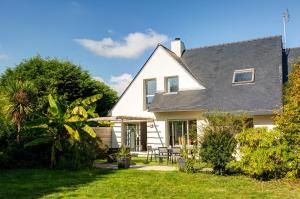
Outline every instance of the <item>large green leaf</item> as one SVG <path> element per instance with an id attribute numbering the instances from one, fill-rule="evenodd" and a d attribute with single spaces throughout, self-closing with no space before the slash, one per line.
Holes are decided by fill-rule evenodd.
<path id="1" fill-rule="evenodd" d="M 25 144 L 24 147 L 28 147 L 35 146 L 39 145 L 44 144 L 50 143 L 52 140 L 52 138 L 50 137 L 41 137 L 39 138 L 38 138 L 32 141 Z"/>
<path id="2" fill-rule="evenodd" d="M 77 99 L 71 103 L 69 107 L 72 108 L 78 105 L 80 105 L 83 99 L 81 98 L 79 98 Z"/>
<path id="3" fill-rule="evenodd" d="M 97 101 L 102 98 L 102 94 L 97 94 L 86 98 L 82 100 L 82 104 L 86 106 L 91 104 Z"/>
<path id="4" fill-rule="evenodd" d="M 95 112 L 97 105 L 98 104 L 93 104 L 87 111 L 88 115 L 92 117 L 93 118 L 99 117 L 100 116 L 96 113 Z"/>
<path id="5" fill-rule="evenodd" d="M 79 115 L 76 115 L 72 116 L 64 121 L 69 122 L 71 123 L 74 122 L 79 122 L 86 121 L 86 119 L 79 116 Z"/>
<path id="6" fill-rule="evenodd" d="M 88 114 L 94 113 L 97 107 L 97 104 L 93 104 L 90 106 L 89 107 L 87 111 Z"/>
<path id="7" fill-rule="evenodd" d="M 85 119 L 86 118 L 88 117 L 88 114 L 86 110 L 81 106 L 77 106 L 72 110 L 72 114 L 82 115 Z"/>
<path id="8" fill-rule="evenodd" d="M 67 130 L 71 137 L 72 138 L 76 140 L 79 140 L 80 139 L 79 132 L 75 129 L 74 129 L 71 127 L 65 124 L 64 126 L 66 130 Z"/>
<path id="9" fill-rule="evenodd" d="M 49 104 L 50 106 L 48 110 L 52 115 L 61 117 L 62 116 L 62 112 L 59 106 L 52 96 L 53 95 L 49 94 L 48 97 Z"/>
<path id="10" fill-rule="evenodd" d="M 96 136 L 96 134 L 92 127 L 91 127 L 87 125 L 86 125 L 81 129 L 90 135 L 91 137 L 95 138 Z"/>
<path id="11" fill-rule="evenodd" d="M 29 128 L 34 129 L 48 129 L 49 128 L 47 124 L 39 124 L 41 125 L 32 126 Z"/>

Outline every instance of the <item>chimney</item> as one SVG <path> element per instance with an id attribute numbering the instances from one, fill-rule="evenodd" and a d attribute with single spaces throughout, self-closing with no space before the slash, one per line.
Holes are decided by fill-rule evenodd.
<path id="1" fill-rule="evenodd" d="M 175 40 L 171 41 L 171 51 L 173 51 L 178 57 L 182 57 L 181 56 L 185 49 L 184 43 L 179 39 L 181 38 L 175 38 Z"/>

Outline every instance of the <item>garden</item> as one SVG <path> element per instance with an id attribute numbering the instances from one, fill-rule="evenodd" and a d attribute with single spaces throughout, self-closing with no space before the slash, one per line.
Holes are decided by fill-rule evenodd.
<path id="1" fill-rule="evenodd" d="M 212 113 L 206 114 L 207 124 L 203 129 L 203 136 L 192 136 L 193 142 L 191 149 L 184 144 L 176 161 L 167 165 L 176 167 L 176 171 L 148 171 L 131 168 L 125 169 L 130 165 L 167 166 L 166 161 L 150 161 L 145 158 L 132 157 L 126 146 L 122 146 L 120 150 L 112 153 L 95 134 L 93 127 L 100 126 L 111 126 L 111 123 L 90 120 L 107 114 L 118 98 L 116 92 L 102 82 L 96 81 L 85 71 L 70 62 L 36 56 L 19 64 L 14 68 L 8 69 L 0 76 L 1 109 L 0 114 L 0 198 L 128 198 L 132 197 L 147 198 L 167 198 L 171 197 L 180 198 L 199 198 L 203 197 L 216 198 L 239 198 L 243 196 L 251 198 L 300 198 L 300 192 L 300 63 L 294 65 L 293 71 L 289 76 L 289 80 L 284 89 L 284 103 L 283 110 L 276 113 L 274 119 L 277 127 L 273 129 L 252 127 L 250 118 L 247 114 L 237 115 L 217 111 Z M 106 162 L 106 158 L 115 160 L 114 164 L 124 169 L 117 169 L 95 168 L 96 164 Z"/>

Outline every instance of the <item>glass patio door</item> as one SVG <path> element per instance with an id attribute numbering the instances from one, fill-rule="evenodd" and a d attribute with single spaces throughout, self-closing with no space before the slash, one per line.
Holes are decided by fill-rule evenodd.
<path id="1" fill-rule="evenodd" d="M 127 133 L 126 144 L 130 149 L 132 151 L 140 151 L 141 141 L 140 136 L 139 125 L 137 124 L 127 124 Z"/>
<path id="2" fill-rule="evenodd" d="M 170 144 L 171 146 L 182 145 L 185 143 L 183 142 L 187 140 L 187 122 L 185 121 L 172 121 L 169 123 L 170 133 Z"/>
<path id="3" fill-rule="evenodd" d="M 176 120 L 172 121 L 169 121 L 169 145 L 174 146 L 179 145 L 183 145 L 184 143 L 189 145 L 192 144 L 192 139 L 195 139 L 197 135 L 197 131 L 196 120 Z"/>

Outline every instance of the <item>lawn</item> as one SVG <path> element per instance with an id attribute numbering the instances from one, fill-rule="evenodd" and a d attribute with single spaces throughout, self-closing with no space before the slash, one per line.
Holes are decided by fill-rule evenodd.
<path id="1" fill-rule="evenodd" d="M 171 163 L 171 161 L 167 162 L 164 158 L 163 162 L 159 162 L 157 158 L 157 160 L 152 159 L 154 160 L 150 161 L 150 157 L 148 163 L 145 157 L 132 157 L 131 160 L 131 165 L 136 165 L 153 166 L 176 166 L 177 168 L 177 162 Z M 196 162 L 194 166 L 196 169 L 200 169 L 210 167 L 212 166 L 206 163 L 200 162 Z M 107 163 L 106 160 L 99 160 L 101 159 L 97 160 L 96 159 L 95 163 Z M 118 164 L 115 162 L 111 164 Z"/>
<path id="2" fill-rule="evenodd" d="M 200 173 L 194 174 L 188 174 L 177 172 L 140 171 L 136 170 L 116 170 L 96 169 L 76 171 L 61 171 L 30 169 L 22 169 L 18 170 L 0 170 L 0 198 L 92 198 L 300 198 L 300 181 L 290 181 L 286 180 L 262 182 L 257 181 L 244 176 L 230 176 L 226 177 Z"/>

